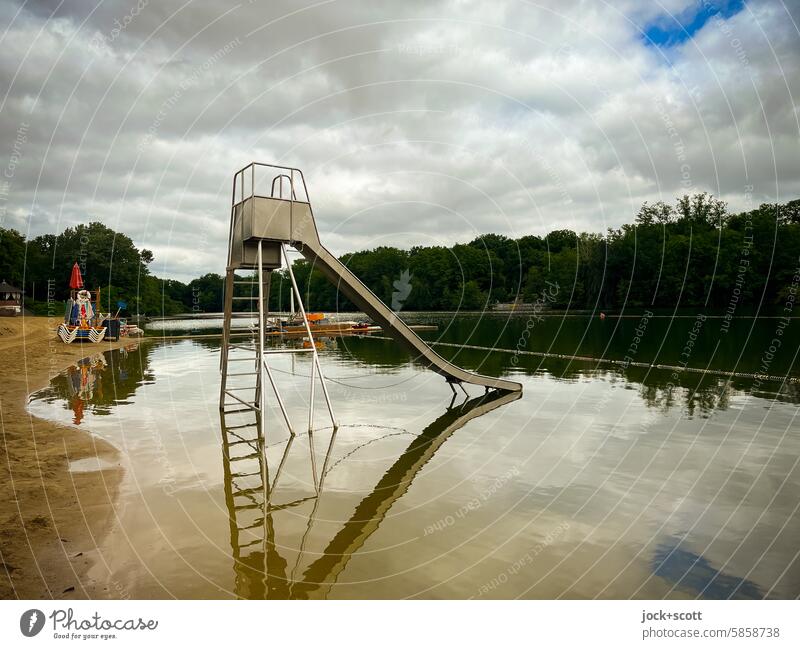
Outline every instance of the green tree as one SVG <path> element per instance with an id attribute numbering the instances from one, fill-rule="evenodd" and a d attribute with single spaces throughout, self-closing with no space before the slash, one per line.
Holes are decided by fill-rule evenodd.
<path id="1" fill-rule="evenodd" d="M 25 262 L 26 246 L 25 237 L 17 231 L 13 229 L 0 228 L 0 281 L 5 280 L 11 284 L 23 288 L 23 280 L 25 273 Z"/>

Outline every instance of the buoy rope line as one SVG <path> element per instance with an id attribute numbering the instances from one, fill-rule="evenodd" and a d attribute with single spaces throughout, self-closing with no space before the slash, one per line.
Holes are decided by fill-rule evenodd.
<path id="1" fill-rule="evenodd" d="M 758 373 L 750 373 L 700 368 L 687 367 L 672 365 L 619 360 L 585 356 L 534 351 L 470 345 L 437 341 L 424 341 L 430 346 L 443 346 L 482 351 L 496 352 L 539 357 L 590 362 L 628 367 L 636 367 L 652 369 L 669 370 L 724 376 L 734 378 L 748 378 L 779 382 L 800 383 L 800 377 L 795 377 L 788 375 L 770 375 Z M 368 336 L 359 336 L 357 337 L 385 340 L 394 340 L 390 337 Z"/>
<path id="2" fill-rule="evenodd" d="M 407 435 L 408 436 L 418 437 L 420 433 L 414 433 L 405 429 L 400 427 L 371 424 L 341 424 L 338 428 L 371 428 L 388 429 L 394 431 L 378 437 L 370 439 L 358 445 L 339 459 L 327 469 L 324 475 L 328 474 L 337 466 L 360 450 L 373 443 L 390 437 Z M 264 446 L 265 450 L 283 445 L 289 442 L 291 435 L 281 440 Z M 246 443 L 257 452 L 257 440 L 250 440 Z M 332 429 L 332 426 L 317 429 L 313 432 L 320 432 L 324 430 Z M 295 434 L 295 437 L 308 436 L 307 432 Z"/>
<path id="3" fill-rule="evenodd" d="M 410 435 L 414 436 L 418 434 L 401 427 L 372 424 L 340 424 L 337 428 L 371 428 L 386 429 L 394 431 L 382 437 L 387 437 L 393 435 Z M 291 439 L 291 435 L 281 440 L 265 445 L 264 449 L 273 448 L 285 444 Z M 317 428 L 313 429 L 315 433 L 327 430 L 332 430 L 331 426 Z M 299 437 L 308 436 L 308 431 L 296 433 L 294 437 Z M 255 444 L 258 440 L 246 440 Z M 369 441 L 382 438 L 373 438 Z"/>
<path id="4" fill-rule="evenodd" d="M 359 451 L 372 443 L 395 436 L 409 435 L 414 436 L 418 436 L 420 435 L 402 430 L 399 432 L 388 433 L 379 437 L 370 439 L 354 448 L 349 452 L 343 456 L 333 464 L 326 470 L 325 475 L 328 475 L 334 468 Z"/>
<path id="5" fill-rule="evenodd" d="M 394 384 L 390 386 L 384 385 L 366 386 L 352 385 L 341 380 L 341 378 L 365 378 L 375 376 L 371 374 L 367 375 L 344 377 L 331 377 L 326 374 L 324 377 L 325 381 L 329 381 L 343 386 L 348 388 L 365 390 L 369 389 L 374 390 L 384 389 L 388 387 L 394 387 Z M 310 378 L 310 374 L 303 374 L 270 366 L 271 371 L 304 378 Z M 392 340 L 391 338 L 387 338 L 388 340 Z"/>

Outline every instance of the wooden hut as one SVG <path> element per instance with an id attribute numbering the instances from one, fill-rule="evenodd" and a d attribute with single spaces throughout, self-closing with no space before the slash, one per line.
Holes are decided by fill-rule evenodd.
<path id="1" fill-rule="evenodd" d="M 4 280 L 0 285 L 0 316 L 16 316 L 21 313 L 22 305 L 22 297 L 23 291 L 9 284 Z"/>

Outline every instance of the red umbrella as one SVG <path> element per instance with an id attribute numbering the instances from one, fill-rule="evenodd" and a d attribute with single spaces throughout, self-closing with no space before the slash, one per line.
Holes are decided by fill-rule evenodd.
<path id="1" fill-rule="evenodd" d="M 69 285 L 71 289 L 79 289 L 83 287 L 83 282 L 79 266 L 76 262 L 73 266 Z"/>

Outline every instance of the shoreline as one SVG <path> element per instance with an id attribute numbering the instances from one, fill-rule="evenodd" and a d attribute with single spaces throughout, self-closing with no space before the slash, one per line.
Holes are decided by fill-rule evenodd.
<path id="1" fill-rule="evenodd" d="M 87 572 L 101 557 L 97 549 L 113 523 L 115 502 L 123 474 L 119 450 L 108 442 L 76 426 L 67 426 L 35 417 L 27 409 L 29 395 L 47 386 L 52 378 L 78 360 L 90 354 L 119 348 L 132 342 L 128 340 L 66 345 L 55 337 L 55 319 L 44 316 L 0 317 L 0 349 L 5 361 L 0 368 L 0 487 L 0 599 L 89 598 L 92 586 L 85 578 Z M 69 462 L 99 457 L 103 470 L 69 473 Z"/>

